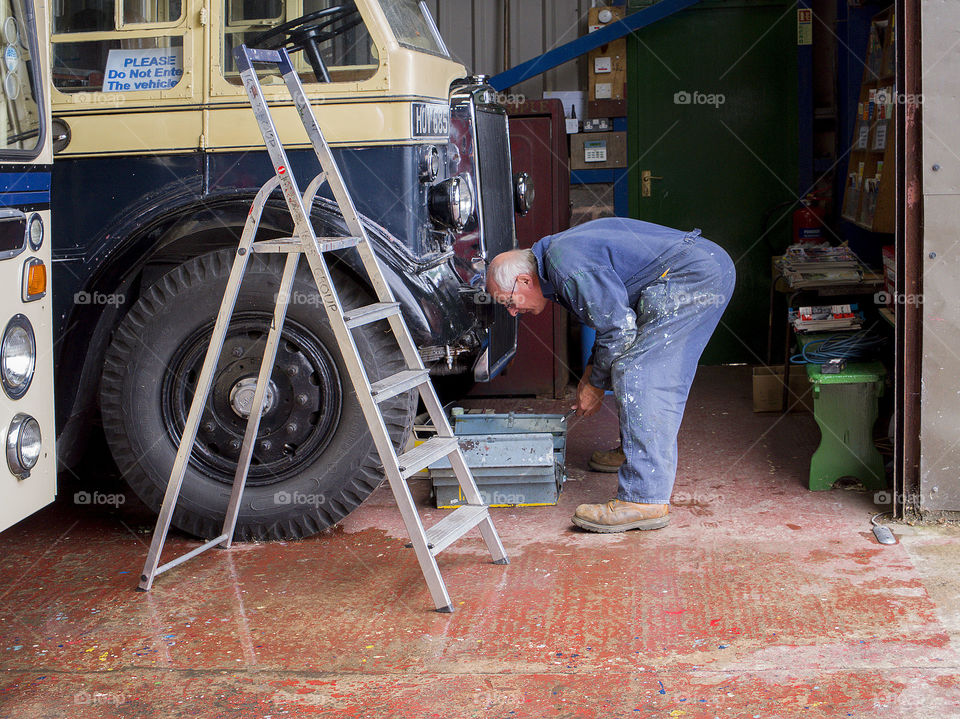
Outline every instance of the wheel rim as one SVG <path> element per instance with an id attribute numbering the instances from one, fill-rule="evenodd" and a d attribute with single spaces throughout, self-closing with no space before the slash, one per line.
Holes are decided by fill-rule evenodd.
<path id="1" fill-rule="evenodd" d="M 322 453 L 334 435 L 340 418 L 343 395 L 337 367 L 324 343 L 311 331 L 288 318 L 285 323 L 262 415 L 247 482 L 251 486 L 273 484 L 299 474 Z M 201 418 L 191 464 L 205 474 L 227 484 L 232 484 L 246 426 L 252 392 L 260 366 L 271 316 L 264 313 L 237 314 L 228 331 L 210 393 Z M 163 421 L 169 435 L 178 446 L 194 394 L 213 327 L 212 322 L 201 328 L 183 342 L 172 360 L 161 386 Z"/>

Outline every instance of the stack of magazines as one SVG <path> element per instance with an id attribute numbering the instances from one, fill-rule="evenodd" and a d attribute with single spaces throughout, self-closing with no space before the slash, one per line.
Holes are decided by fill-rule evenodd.
<path id="1" fill-rule="evenodd" d="M 868 271 L 849 248 L 845 246 L 834 247 L 822 245 L 791 245 L 778 263 L 779 270 L 789 286 L 795 289 L 813 286 L 857 284 L 861 282 Z"/>
<path id="2" fill-rule="evenodd" d="M 790 322 L 797 332 L 814 332 L 856 330 L 861 329 L 864 323 L 864 315 L 857 304 L 842 304 L 840 305 L 810 306 L 789 309 Z"/>

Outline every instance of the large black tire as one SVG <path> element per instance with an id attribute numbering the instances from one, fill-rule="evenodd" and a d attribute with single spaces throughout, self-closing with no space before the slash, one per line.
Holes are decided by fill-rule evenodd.
<path id="1" fill-rule="evenodd" d="M 380 462 L 313 280 L 303 261 L 296 278 L 268 398 L 239 515 L 236 536 L 245 539 L 284 539 L 308 536 L 333 525 L 358 506 L 381 482 Z M 120 470 L 135 493 L 155 512 L 160 508 L 199 373 L 235 253 L 222 251 L 200 256 L 177 267 L 144 292 L 117 328 L 105 358 L 100 397 L 105 436 Z M 244 401 L 249 400 L 262 354 L 285 257 L 252 254 L 173 519 L 174 526 L 204 539 L 220 534 L 245 426 Z M 353 331 L 371 382 L 399 371 L 406 365 L 385 321 Z M 416 407 L 413 392 L 381 404 L 386 424 L 397 448 L 406 441 Z M 335 272 L 335 284 L 345 308 L 372 303 L 370 295 L 348 276 Z"/>

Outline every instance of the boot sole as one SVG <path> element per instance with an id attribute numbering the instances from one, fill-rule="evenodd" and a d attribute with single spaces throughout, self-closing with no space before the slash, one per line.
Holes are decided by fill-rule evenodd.
<path id="1" fill-rule="evenodd" d="M 665 527 L 669 524 L 669 516 L 640 520 L 633 522 L 615 525 L 605 525 L 599 524 L 574 516 L 571 521 L 577 526 L 587 531 L 598 533 L 617 533 L 635 529 L 640 530 L 653 530 Z"/>
<path id="2" fill-rule="evenodd" d="M 619 470 L 621 465 L 605 465 L 596 463 L 592 460 L 588 460 L 588 466 L 595 471 L 599 472 L 610 473 L 617 473 Z"/>

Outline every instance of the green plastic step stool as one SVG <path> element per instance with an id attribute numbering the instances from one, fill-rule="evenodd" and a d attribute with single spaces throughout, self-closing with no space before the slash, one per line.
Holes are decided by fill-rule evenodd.
<path id="1" fill-rule="evenodd" d="M 837 374 L 822 374 L 819 364 L 807 364 L 807 375 L 813 387 L 814 417 L 821 430 L 821 443 L 811 458 L 809 481 L 809 490 L 829 490 L 840 477 L 855 477 L 869 489 L 880 490 L 886 487 L 884 462 L 873 441 L 873 427 L 878 414 L 878 399 L 882 395 L 886 371 L 880 362 L 849 363 L 842 372 Z"/>

